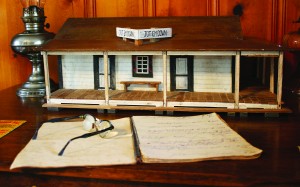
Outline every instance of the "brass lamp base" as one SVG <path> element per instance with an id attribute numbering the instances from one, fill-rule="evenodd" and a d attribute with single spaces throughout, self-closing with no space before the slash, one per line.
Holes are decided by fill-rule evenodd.
<path id="1" fill-rule="evenodd" d="M 27 81 L 18 89 L 16 94 L 20 97 L 44 97 L 46 94 L 46 90 L 44 74 L 43 67 L 43 61 L 42 56 L 38 53 L 32 53 L 34 54 L 27 55 L 27 56 L 32 64 L 32 72 Z"/>
<path id="2" fill-rule="evenodd" d="M 19 97 L 44 97 L 46 94 L 45 84 L 42 82 L 36 82 L 34 83 L 30 82 L 26 82 L 22 85 L 23 86 L 19 88 L 16 93 Z"/>
<path id="3" fill-rule="evenodd" d="M 44 97 L 46 94 L 46 90 L 44 73 L 43 69 L 43 60 L 42 56 L 38 53 L 34 53 L 27 56 L 32 64 L 32 73 L 29 77 L 27 81 L 17 90 L 16 94 L 20 97 Z M 57 87 L 55 83 L 50 78 L 50 83 L 51 91 L 53 91 L 57 89 Z"/>

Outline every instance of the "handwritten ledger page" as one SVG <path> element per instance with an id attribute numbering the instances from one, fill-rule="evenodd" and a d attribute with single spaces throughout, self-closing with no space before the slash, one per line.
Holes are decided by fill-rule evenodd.
<path id="1" fill-rule="evenodd" d="M 78 139 L 71 142 L 62 156 L 58 156 L 59 152 L 67 142 L 70 139 L 88 132 L 83 130 L 82 126 L 82 122 L 68 122 L 46 123 L 40 128 L 38 136 L 36 140 L 31 140 L 21 152 L 17 156 L 11 166 L 11 169 L 21 167 L 38 167 L 42 168 L 49 167 L 87 166 L 108 165 L 135 164 L 136 160 L 133 135 L 130 122 L 130 118 L 120 118 L 122 119 L 112 120 L 111 121 L 115 128 L 112 133 L 117 134 L 113 137 L 109 138 L 102 138 L 99 136 L 93 136 L 88 138 Z"/>
<path id="2" fill-rule="evenodd" d="M 259 157 L 262 151 L 259 149 L 251 145 L 233 130 L 215 113 L 188 117 L 145 116 L 136 116 L 132 117 L 133 125 L 137 135 L 137 140 L 139 148 L 140 148 L 141 160 L 146 163 L 161 162 L 186 162 L 207 160 L 220 159 L 249 159 Z"/>

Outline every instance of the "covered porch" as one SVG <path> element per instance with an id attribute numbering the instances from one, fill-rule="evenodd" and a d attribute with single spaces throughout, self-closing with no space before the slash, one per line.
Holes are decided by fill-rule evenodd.
<path id="1" fill-rule="evenodd" d="M 73 89 L 61 89 L 52 93 L 49 101 L 46 105 L 49 107 L 58 107 L 67 108 L 71 107 L 76 108 L 82 108 L 84 102 L 84 108 L 97 109 L 116 109 L 124 107 L 128 108 L 132 107 L 132 109 L 147 110 L 184 111 L 201 111 L 209 109 L 224 109 L 224 111 L 232 110 L 233 111 L 249 111 L 261 109 L 266 112 L 270 109 L 274 111 L 277 109 L 277 98 L 276 94 L 270 92 L 267 88 L 261 87 L 250 87 L 240 91 L 238 106 L 235 106 L 234 93 L 223 93 L 201 92 L 167 92 L 166 102 L 164 102 L 164 92 L 148 91 L 133 91 L 113 90 L 109 90 L 108 95 L 108 99 L 106 100 L 104 90 L 80 89 L 81 90 Z M 280 109 L 283 113 L 284 109 Z"/>

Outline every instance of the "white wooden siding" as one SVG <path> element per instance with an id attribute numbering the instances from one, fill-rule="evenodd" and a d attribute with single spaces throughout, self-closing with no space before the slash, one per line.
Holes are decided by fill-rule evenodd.
<path id="1" fill-rule="evenodd" d="M 94 89 L 94 83 L 93 62 L 93 56 L 81 55 L 65 55 L 63 56 L 62 57 L 62 69 L 63 83 L 63 87 L 66 89 Z"/>
<path id="2" fill-rule="evenodd" d="M 231 57 L 229 56 L 194 56 L 194 91 L 197 92 L 223 92 L 228 93 L 232 92 L 232 76 L 231 71 L 232 73 Z"/>
<path id="3" fill-rule="evenodd" d="M 115 63 L 116 71 L 116 76 L 115 74 L 116 80 L 116 89 L 118 90 L 122 90 L 124 89 L 123 85 L 120 84 L 121 81 L 161 81 L 162 83 L 163 77 L 162 56 L 153 56 L 153 78 L 147 77 L 133 77 L 132 74 L 132 56 L 130 55 L 124 55 L 120 56 L 116 56 L 116 65 Z M 132 85 L 127 89 L 132 90 L 150 90 L 154 91 L 156 89 L 152 88 L 151 88 L 146 85 Z M 162 85 L 163 84 L 159 85 L 159 90 L 162 90 Z"/>
<path id="4" fill-rule="evenodd" d="M 224 92 L 228 93 L 232 92 L 232 74 L 231 56 L 194 56 L 194 92 Z M 94 56 L 78 55 L 62 56 L 63 83 L 65 89 L 94 89 L 93 57 Z M 122 90 L 125 88 L 120 83 L 120 81 L 159 81 L 163 82 L 163 63 L 162 56 L 157 55 L 153 56 L 153 78 L 146 78 L 132 77 L 132 59 L 131 55 L 119 55 L 115 57 L 115 66 L 116 90 Z M 150 88 L 146 85 L 131 85 L 128 90 L 154 90 L 154 88 Z M 167 89 L 170 90 L 170 75 L 169 71 L 170 67 L 169 58 L 167 60 L 167 69 L 168 73 L 167 78 Z M 160 92 L 163 87 L 162 83 L 159 88 Z"/>

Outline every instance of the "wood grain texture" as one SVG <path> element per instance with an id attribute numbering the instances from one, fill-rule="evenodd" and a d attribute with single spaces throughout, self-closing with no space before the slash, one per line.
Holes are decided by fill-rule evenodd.
<path id="1" fill-rule="evenodd" d="M 282 44 L 282 37 L 286 34 L 293 31 L 298 31 L 296 30 L 300 29 L 300 24 L 298 23 L 293 23 L 297 20 L 300 19 L 300 1 L 298 0 L 285 0 L 283 5 L 277 9 L 282 9 L 283 11 L 282 17 L 281 20 L 282 25 L 279 25 L 277 29 L 281 31 L 281 32 L 277 34 L 277 39 L 278 43 Z"/>
<path id="2" fill-rule="evenodd" d="M 143 164 L 120 166 L 94 167 L 77 167 L 54 169 L 55 168 L 43 169 L 27 168 L 22 169 L 10 170 L 9 167 L 16 156 L 25 146 L 34 134 L 37 123 L 54 118 L 71 116 L 89 113 L 100 119 L 107 119 L 111 120 L 134 115 L 154 115 L 154 112 L 144 111 L 138 111 L 139 107 L 135 107 L 136 111 L 127 111 L 125 110 L 112 114 L 107 113 L 101 114 L 94 110 L 64 109 L 57 112 L 41 108 L 40 101 L 28 100 L 24 100 L 23 102 L 14 96 L 14 88 L 0 91 L 1 100 L 0 119 L 23 119 L 27 121 L 26 123 L 8 135 L 1 139 L 0 150 L 0 161 L 1 165 L 0 170 L 0 182 L 2 186 L 98 186 L 102 184 L 106 186 L 183 186 L 191 185 L 206 186 L 299 186 L 300 182 L 299 169 L 300 165 L 299 160 L 299 149 L 298 151 L 300 130 L 299 123 L 299 115 L 292 115 L 280 117 L 275 119 L 269 118 L 265 118 L 259 115 L 252 115 L 246 118 L 222 116 L 229 126 L 237 132 L 250 143 L 262 149 L 263 153 L 260 158 L 252 160 L 242 160 L 236 161 L 230 160 L 173 164 Z M 176 116 L 184 116 L 189 114 L 182 112 L 176 112 Z"/>
<path id="3" fill-rule="evenodd" d="M 236 5 L 241 4 L 243 8 L 243 15 L 241 16 L 242 28 L 245 35 L 252 36 L 282 44 L 283 35 L 289 32 L 299 29 L 299 24 L 291 23 L 300 17 L 300 0 L 201 0 L 128 0 L 124 1 L 112 0 L 108 1 L 102 0 L 61 0 L 59 1 L 47 1 L 45 6 L 46 22 L 51 24 L 49 31 L 57 33 L 67 18 L 74 17 L 83 17 L 87 18 L 94 17 L 132 17 L 155 16 L 220 16 L 233 15 L 233 9 Z M 19 0 L 2 0 L 0 3 L 1 12 L 0 13 L 0 27 L 1 31 L 0 42 L 0 90 L 25 82 L 31 72 L 31 63 L 25 58 L 20 56 L 14 57 L 14 54 L 10 48 L 10 41 L 14 35 L 24 31 L 24 26 L 20 18 L 22 15 L 22 7 Z M 58 69 L 54 58 L 50 63 L 50 69 Z M 57 81 L 57 71 L 52 71 L 51 78 Z"/>
<path id="4" fill-rule="evenodd" d="M 247 36 L 251 36 L 256 37 L 260 39 L 265 39 L 269 41 L 271 41 L 271 34 L 272 12 L 272 8 L 273 10 L 272 4 L 274 0 L 263 0 L 265 1 L 255 0 L 250 1 L 248 0 L 242 0 L 236 1 L 226 0 L 224 1 L 220 1 L 221 13 L 221 15 L 226 14 L 233 14 L 232 10 L 236 5 L 240 5 L 242 7 L 243 13 L 241 16 L 241 20 L 243 31 L 243 33 Z"/>
<path id="5" fill-rule="evenodd" d="M 162 0 L 164 1 L 157 0 L 156 3 L 156 15 L 159 16 L 204 16 L 208 15 L 207 10 L 208 4 L 207 0 L 188 0 L 190 1 L 182 0 Z"/>
<path id="6" fill-rule="evenodd" d="M 1 25 L 0 23 L 1 34 L 0 38 L 1 42 L 0 53 L 0 90 L 10 87 L 14 85 L 20 84 L 27 80 L 32 71 L 32 66 L 28 59 L 19 55 L 15 55 L 10 47 L 10 43 L 13 36 L 24 31 L 25 30 L 24 25 L 21 18 L 22 14 L 22 6 L 19 0 L 5 0 L 0 2 L 0 17 Z M 68 0 L 62 1 L 53 1 L 46 3 L 45 8 L 45 13 L 47 17 L 46 23 L 50 23 L 51 27 L 48 31 L 56 33 L 60 28 L 67 18 L 72 17 L 83 17 L 83 0 L 76 0 L 72 1 Z M 56 63 L 50 63 L 50 69 L 57 69 Z M 50 76 L 57 80 L 57 71 L 51 71 L 55 72 Z M 55 62 L 55 59 L 51 60 Z"/>
<path id="7" fill-rule="evenodd" d="M 58 33 L 58 32 L 66 20 L 71 17 L 90 17 L 91 8 L 90 0 L 59 0 L 61 1 L 56 1 L 46 2 L 45 9 L 45 15 L 47 16 L 46 23 L 50 23 L 50 28 L 46 30 L 54 33 Z M 51 73 L 50 76 L 57 84 L 58 82 L 58 67 L 57 60 L 56 58 L 53 58 L 49 59 L 49 68 Z"/>
<path id="8" fill-rule="evenodd" d="M 144 3 L 149 1 L 137 0 L 128 0 L 124 1 L 112 0 L 108 1 L 104 0 L 97 0 L 94 6 L 95 6 L 96 13 L 93 17 L 135 17 L 144 16 L 144 15 L 143 11 L 146 6 Z"/>
<path id="9" fill-rule="evenodd" d="M 143 107 L 147 108 L 153 106 L 155 102 L 157 103 L 161 102 L 159 107 L 163 105 L 163 92 L 151 91 L 144 91 L 110 90 L 109 93 L 109 105 L 97 105 L 97 103 L 104 103 L 96 100 L 105 100 L 105 94 L 103 90 L 83 89 L 79 90 L 73 89 L 61 89 L 54 92 L 50 97 L 51 101 L 49 105 L 54 104 L 63 104 L 57 107 L 64 107 L 64 103 L 71 105 L 75 104 L 79 107 L 79 103 L 83 101 L 86 108 L 90 107 L 91 109 L 96 107 L 103 108 L 109 108 L 113 106 L 122 106 L 127 110 L 126 106 L 129 108 L 137 103 Z M 218 110 L 223 107 L 223 112 L 231 112 L 225 110 L 226 107 L 233 109 L 234 103 L 236 99 L 234 93 L 223 93 L 201 92 L 167 92 L 167 99 L 168 107 L 165 108 L 166 111 L 174 109 L 173 107 L 180 106 L 180 109 L 175 109 L 177 111 L 187 111 L 186 108 L 193 108 L 193 112 L 200 112 L 204 108 L 209 106 Z M 241 112 L 251 112 L 247 109 L 263 109 L 258 112 L 269 112 L 269 109 L 276 109 L 277 105 L 276 94 L 269 92 L 266 88 L 260 87 L 250 87 L 243 90 L 236 96 L 239 97 L 239 103 L 241 107 Z M 91 100 L 92 103 L 85 102 L 82 100 Z M 283 110 L 279 112 L 286 112 Z M 148 110 L 154 109 L 152 108 Z"/>
<path id="10" fill-rule="evenodd" d="M 17 10 L 22 8 L 21 4 L 16 0 L 10 1 L 0 1 L 0 28 L 1 32 L 0 37 L 0 42 L 1 40 L 0 47 L 0 89 L 3 89 L 15 84 L 19 84 L 27 79 L 28 76 L 31 72 L 31 65 L 29 61 L 23 57 L 19 55 L 15 56 L 13 51 L 11 50 L 10 45 L 11 40 L 14 35 L 23 31 L 24 30 L 24 26 L 20 18 L 22 13 Z M 15 7 L 17 8 L 10 8 Z"/>

